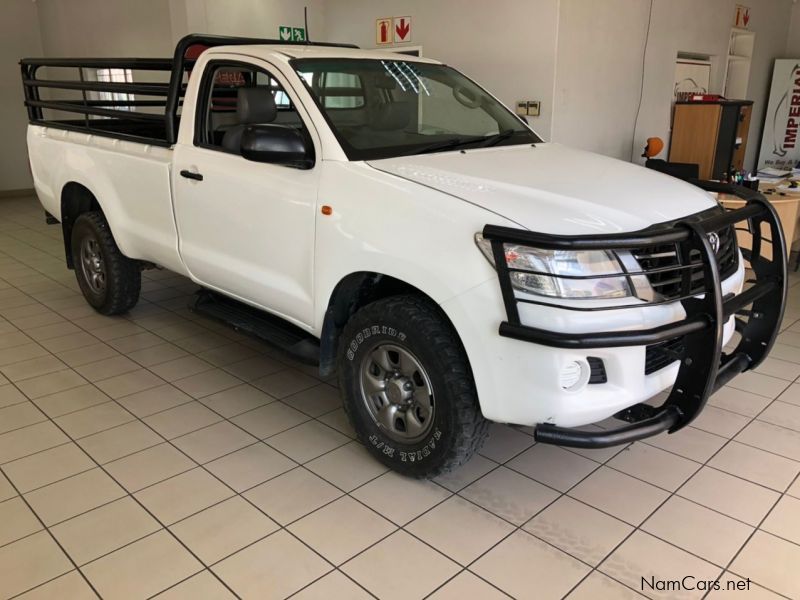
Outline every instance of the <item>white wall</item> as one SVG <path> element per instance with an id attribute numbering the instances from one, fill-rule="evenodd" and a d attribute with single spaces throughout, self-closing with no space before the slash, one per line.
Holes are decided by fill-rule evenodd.
<path id="1" fill-rule="evenodd" d="M 304 23 L 303 7 L 308 5 L 308 22 L 311 39 L 322 39 L 325 11 L 324 0 L 170 0 L 173 17 L 173 37 L 176 39 L 188 33 L 209 33 L 221 35 L 232 35 L 268 38 L 278 38 L 279 26 L 303 27 Z"/>
<path id="2" fill-rule="evenodd" d="M 484 84 L 509 106 L 519 99 L 541 99 L 542 114 L 530 122 L 545 138 L 630 160 L 632 142 L 636 158 L 648 137 L 656 135 L 668 140 L 675 57 L 680 50 L 715 56 L 711 91 L 720 91 L 735 0 L 654 0 L 641 110 L 634 137 L 649 0 L 340 0 L 45 0 L 5 0 L 0 32 L 0 59 L 5 76 L 0 84 L 0 121 L 9 135 L 0 152 L 0 190 L 29 186 L 24 148 L 25 115 L 19 102 L 21 97 L 16 60 L 24 55 L 71 56 L 170 56 L 177 38 L 190 32 L 275 37 L 279 25 L 301 26 L 304 5 L 308 4 L 311 39 L 353 42 L 367 48 L 375 46 L 375 18 L 410 14 L 414 20 L 412 45 L 423 45 L 423 54 L 446 61 Z M 800 6 L 789 0 L 749 0 L 756 43 L 748 95 L 755 103 L 746 163 L 751 168 L 757 154 L 773 58 L 800 54 Z"/>
<path id="3" fill-rule="evenodd" d="M 601 2 L 587 2 L 583 0 L 560 0 L 559 30 L 556 57 L 555 100 L 556 109 L 552 133 L 552 140 L 616 157 L 630 159 L 632 138 L 642 71 L 642 63 L 649 2 L 642 0 L 605 0 Z"/>
<path id="4" fill-rule="evenodd" d="M 647 58 L 645 88 L 635 144 L 636 151 L 643 149 L 647 137 L 659 136 L 668 141 L 671 120 L 670 107 L 674 83 L 675 58 L 679 51 L 711 55 L 714 59 L 712 63 L 711 92 L 721 93 L 727 52 L 735 7 L 737 0 L 655 0 Z M 745 169 L 753 169 L 760 144 L 762 126 L 773 60 L 784 54 L 793 0 L 761 0 L 744 3 L 751 5 L 751 20 L 749 28 L 756 33 L 754 54 L 751 67 L 747 98 L 754 101 L 753 113 L 745 160 Z M 638 94 L 638 81 L 621 93 Z"/>
<path id="5" fill-rule="evenodd" d="M 789 25 L 789 32 L 786 47 L 785 57 L 800 57 L 800 5 L 796 1 L 793 5 Z"/>
<path id="6" fill-rule="evenodd" d="M 479 0 L 329 0 L 326 7 L 325 32 L 327 40 L 355 43 L 365 48 L 375 47 L 375 19 L 383 17 L 412 15 L 413 25 L 411 46 L 422 45 L 424 55 L 446 62 L 483 84 L 509 106 L 519 99 L 542 100 L 541 117 L 530 119 L 535 129 L 546 138 L 550 138 L 553 109 L 553 85 L 556 38 L 558 27 L 558 0 L 494 0 L 490 2 Z"/>
<path id="7" fill-rule="evenodd" d="M 0 130 L 3 134 L 3 139 L 0 145 L 0 190 L 18 190 L 32 187 L 25 146 L 27 115 L 23 102 L 23 93 L 18 62 L 20 58 L 41 55 L 42 51 L 37 18 L 36 5 L 29 0 L 5 0 L 2 7 L 3 15 L 0 21 Z"/>
<path id="8" fill-rule="evenodd" d="M 721 93 L 724 79 L 725 60 L 737 0 L 654 0 L 645 65 L 642 103 L 634 141 L 633 128 L 642 82 L 643 43 L 647 30 L 649 3 L 645 0 L 607 0 L 590 3 L 580 0 L 562 0 L 557 62 L 556 95 L 558 108 L 553 133 L 554 140 L 630 160 L 639 157 L 648 137 L 657 136 L 669 142 L 675 63 L 678 51 L 712 56 L 711 92 Z M 760 143 L 760 136 L 772 61 L 784 53 L 792 5 L 792 0 L 763 0 L 749 3 L 751 7 L 750 29 L 757 34 L 747 99 L 755 100 L 745 163 L 747 168 L 753 167 Z"/>
<path id="9" fill-rule="evenodd" d="M 43 50 L 47 57 L 87 57 L 98 56 L 121 57 L 152 57 L 171 56 L 174 46 L 172 40 L 170 14 L 168 1 L 162 0 L 37 0 L 39 20 Z"/>
<path id="10" fill-rule="evenodd" d="M 650 2 L 646 0 L 498 0 L 491 2 L 444 0 L 329 0 L 326 9 L 325 33 L 329 40 L 352 41 L 365 47 L 374 47 L 375 18 L 408 14 L 414 18 L 414 44 L 421 44 L 425 55 L 451 63 L 487 86 L 509 105 L 518 99 L 542 99 L 542 117 L 530 119 L 534 127 L 548 139 L 628 160 L 641 154 L 647 137 L 656 136 L 669 140 L 675 60 L 679 51 L 715 56 L 711 90 L 721 91 L 730 30 L 737 0 L 654 0 L 646 62 L 642 105 L 634 140 L 634 125 L 642 80 L 642 62 Z M 752 168 L 757 154 L 772 60 L 784 54 L 793 4 L 791 0 L 751 0 L 751 29 L 757 33 L 748 97 L 756 102 L 745 164 Z M 795 36 L 800 47 L 800 9 L 795 8 L 797 26 Z"/>
<path id="11" fill-rule="evenodd" d="M 17 61 L 25 56 L 72 57 L 92 56 L 143 57 L 172 56 L 176 40 L 188 33 L 206 33 L 277 38 L 279 25 L 303 26 L 303 5 L 309 6 L 309 28 L 312 38 L 323 39 L 324 0 L 153 0 L 3 0 L 0 22 L 0 129 L 5 135 L 0 149 L 0 191 L 31 188 L 32 184 L 28 169 L 25 139 L 27 115 L 22 102 L 22 91 Z"/>
<path id="12" fill-rule="evenodd" d="M 312 36 L 322 36 L 324 16 L 323 0 L 187 0 L 37 0 L 39 23 L 45 56 L 133 56 L 150 57 L 172 56 L 176 40 L 189 33 L 200 33 L 277 38 L 279 25 L 303 26 L 303 6 L 309 6 L 309 27 Z"/>

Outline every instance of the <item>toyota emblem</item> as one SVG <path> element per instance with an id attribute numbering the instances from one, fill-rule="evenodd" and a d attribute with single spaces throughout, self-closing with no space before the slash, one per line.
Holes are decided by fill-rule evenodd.
<path id="1" fill-rule="evenodd" d="M 718 234 L 714 232 L 710 232 L 707 237 L 710 245 L 714 253 L 717 254 L 719 250 L 720 246 L 720 239 Z"/>

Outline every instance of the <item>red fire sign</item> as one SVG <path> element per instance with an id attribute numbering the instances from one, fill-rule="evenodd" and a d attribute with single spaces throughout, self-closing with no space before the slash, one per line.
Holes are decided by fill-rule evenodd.
<path id="1" fill-rule="evenodd" d="M 394 43 L 402 43 L 411 41 L 412 36 L 411 35 L 412 20 L 410 16 L 394 17 Z"/>
<path id="2" fill-rule="evenodd" d="M 392 18 L 382 18 L 376 20 L 376 42 L 378 45 L 391 44 L 393 39 L 392 26 Z"/>

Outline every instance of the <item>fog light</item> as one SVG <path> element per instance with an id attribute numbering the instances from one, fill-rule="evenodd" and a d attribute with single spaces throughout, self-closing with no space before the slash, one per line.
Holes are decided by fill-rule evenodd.
<path id="1" fill-rule="evenodd" d="M 562 388 L 566 390 L 574 389 L 581 381 L 583 373 L 581 363 L 574 361 L 568 363 L 562 368 L 560 376 L 560 383 Z"/>

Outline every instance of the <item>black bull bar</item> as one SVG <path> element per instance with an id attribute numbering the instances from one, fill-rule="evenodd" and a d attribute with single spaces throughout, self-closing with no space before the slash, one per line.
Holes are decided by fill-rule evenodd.
<path id="1" fill-rule="evenodd" d="M 558 348 L 585 349 L 648 345 L 682 337 L 684 347 L 676 380 L 665 402 L 658 407 L 638 403 L 614 416 L 630 423 L 619 428 L 594 431 L 561 427 L 546 423 L 536 425 L 535 432 L 536 441 L 573 447 L 600 448 L 631 442 L 666 431 L 673 433 L 690 423 L 703 409 L 709 396 L 741 373 L 756 367 L 768 356 L 778 334 L 784 311 L 787 289 L 786 243 L 780 221 L 774 209 L 761 193 L 743 187 L 704 181 L 692 181 L 707 191 L 728 193 L 747 201 L 743 208 L 714 214 L 699 220 L 688 218 L 661 228 L 651 228 L 635 233 L 585 236 L 559 236 L 490 225 L 484 228 L 483 237 L 491 241 L 508 320 L 501 323 L 499 333 L 503 336 Z M 510 278 L 511 271 L 506 262 L 504 244 L 517 244 L 552 250 L 625 250 L 662 244 L 676 244 L 685 260 L 698 253 L 702 259 L 702 289 L 680 299 L 686 315 L 683 320 L 649 329 L 568 334 L 525 326 L 520 322 L 518 303 L 548 304 L 516 297 Z M 708 235 L 746 221 L 752 237 L 751 249 L 742 251 L 755 277 L 741 294 L 722 296 L 719 267 Z M 731 353 L 723 353 L 723 326 L 734 314 L 741 341 Z M 762 251 L 765 242 L 771 244 L 771 259 L 764 258 Z M 769 239 L 761 234 L 764 223 L 769 231 Z M 648 306 L 640 303 L 631 306 Z"/>

